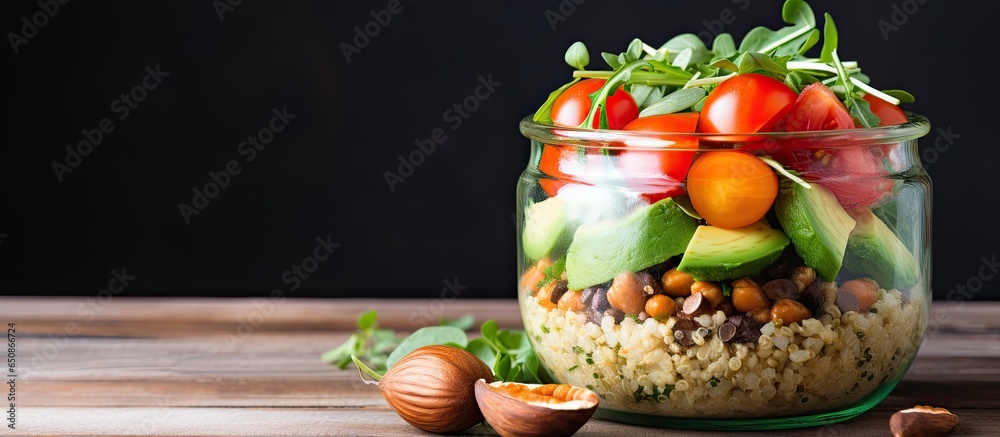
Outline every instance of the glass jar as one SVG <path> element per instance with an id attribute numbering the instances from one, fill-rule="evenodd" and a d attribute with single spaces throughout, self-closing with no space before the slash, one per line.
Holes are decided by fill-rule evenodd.
<path id="1" fill-rule="evenodd" d="M 823 425 L 854 418 L 882 401 L 905 374 L 921 343 L 931 297 L 930 280 L 931 181 L 918 159 L 917 140 L 930 130 L 927 118 L 909 113 L 910 121 L 903 125 L 847 130 L 742 135 L 646 133 L 557 127 L 523 119 L 519 130 L 531 140 L 531 158 L 517 185 L 519 303 L 524 325 L 542 367 L 558 382 L 589 388 L 602 398 L 596 417 L 641 425 L 696 429 L 776 429 Z M 775 159 L 750 159 L 774 167 L 778 191 L 755 196 L 756 163 L 694 173 L 699 161 L 734 153 Z M 737 228 L 726 218 L 762 214 L 759 221 Z M 709 221 L 700 217 L 721 206 Z"/>

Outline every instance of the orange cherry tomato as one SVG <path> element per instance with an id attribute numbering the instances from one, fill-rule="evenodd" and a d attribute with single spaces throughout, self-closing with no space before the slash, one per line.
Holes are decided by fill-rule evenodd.
<path id="1" fill-rule="evenodd" d="M 777 177 L 773 170 L 757 157 L 749 153 L 741 151 L 714 151 L 702 153 L 694 162 L 688 173 L 687 189 L 692 203 L 697 212 L 711 225 L 729 229 L 739 228 L 759 221 L 771 207 L 777 195 L 778 187 Z"/>

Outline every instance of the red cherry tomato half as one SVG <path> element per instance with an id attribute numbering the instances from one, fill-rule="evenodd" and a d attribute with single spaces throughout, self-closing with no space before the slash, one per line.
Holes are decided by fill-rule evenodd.
<path id="1" fill-rule="evenodd" d="M 855 125 L 847 109 L 844 105 L 831 90 L 821 83 L 817 82 L 806 86 L 790 109 L 786 121 L 786 131 L 809 131 L 847 129 L 853 129 Z"/>
<path id="2" fill-rule="evenodd" d="M 771 130 L 785 115 L 797 98 L 797 94 L 784 83 L 765 75 L 751 73 L 738 75 L 728 79 L 717 86 L 707 97 L 703 106 L 698 128 L 700 132 L 711 133 L 746 133 L 765 132 Z"/>
<path id="3" fill-rule="evenodd" d="M 590 96 L 604 85 L 606 81 L 599 79 L 586 79 L 575 84 L 564 91 L 555 101 L 551 109 L 551 117 L 554 123 L 558 125 L 573 127 L 580 126 L 586 118 L 591 108 L 591 100 Z M 639 110 L 635 101 L 629 93 L 620 88 L 616 92 L 608 96 L 603 107 L 598 109 L 591 127 L 595 129 L 599 127 L 601 109 L 608 109 L 607 114 L 609 129 L 619 130 L 638 117 Z"/>
<path id="4" fill-rule="evenodd" d="M 841 147 L 825 149 L 796 148 L 776 151 L 773 156 L 782 163 L 801 173 L 804 178 L 830 189 L 845 208 L 872 205 L 893 189 L 894 182 L 887 177 L 888 172 L 883 168 L 881 161 L 873 152 L 881 153 L 880 149 L 871 150 L 866 147 Z M 817 82 L 806 87 L 788 114 L 786 127 L 788 131 L 850 129 L 856 127 L 846 108 L 829 89 Z"/>
<path id="5" fill-rule="evenodd" d="M 906 123 L 908 119 L 904 112 L 898 106 L 883 100 L 871 94 L 866 94 L 862 98 L 869 102 L 871 111 L 881 119 L 879 126 L 886 126 Z"/>
<path id="6" fill-rule="evenodd" d="M 650 139 L 653 147 L 681 150 L 642 150 L 644 144 L 627 144 L 628 148 L 619 152 L 618 161 L 621 168 L 627 175 L 658 179 L 669 179 L 676 182 L 683 181 L 693 160 L 698 143 L 697 138 L 682 136 L 663 138 L 674 143 L 668 144 L 657 139 Z M 638 118 L 623 128 L 627 131 L 673 133 L 695 133 L 700 113 L 688 113 L 668 114 Z"/>

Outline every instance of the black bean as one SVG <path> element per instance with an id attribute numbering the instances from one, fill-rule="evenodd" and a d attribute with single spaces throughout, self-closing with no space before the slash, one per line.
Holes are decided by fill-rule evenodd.
<path id="1" fill-rule="evenodd" d="M 655 294 L 662 294 L 663 290 L 660 281 L 649 273 L 644 271 L 637 273 L 640 287 L 643 291 L 644 295 L 648 297 Z"/>
<path id="2" fill-rule="evenodd" d="M 595 324 L 600 325 L 606 310 L 611 308 L 610 304 L 607 299 L 607 294 L 605 289 L 598 289 L 594 291 L 590 301 L 588 315 L 588 321 Z"/>
<path id="3" fill-rule="evenodd" d="M 822 307 L 825 301 L 825 297 L 822 291 L 822 281 L 819 279 L 815 279 L 804 291 L 799 300 L 804 305 L 817 317 L 822 313 Z"/>
<path id="4" fill-rule="evenodd" d="M 785 278 L 788 273 L 790 269 L 789 262 L 786 260 L 781 260 L 768 268 L 767 271 L 768 276 L 773 279 Z"/>
<path id="5" fill-rule="evenodd" d="M 693 346 L 696 343 L 693 339 L 693 330 L 675 330 L 674 333 L 675 340 L 682 346 L 687 347 Z"/>
<path id="6" fill-rule="evenodd" d="M 835 303 L 842 313 L 845 313 L 859 310 L 859 304 L 856 296 L 852 293 L 843 289 L 838 289 Z"/>
<path id="7" fill-rule="evenodd" d="M 782 299 L 788 299 L 797 300 L 801 295 L 795 283 L 787 279 L 774 279 L 764 284 L 762 288 L 765 294 L 771 299 L 775 301 Z"/>
<path id="8" fill-rule="evenodd" d="M 568 290 L 568 282 L 560 280 L 556 284 L 550 296 L 550 301 L 556 305 L 562 297 Z"/>
<path id="9" fill-rule="evenodd" d="M 625 314 L 622 310 L 615 308 L 609 308 L 604 312 L 604 316 L 613 316 L 615 324 L 619 324 L 624 320 Z"/>
<path id="10" fill-rule="evenodd" d="M 701 293 L 694 293 L 686 298 L 682 306 L 682 312 L 691 317 L 696 317 L 710 312 L 712 308 L 711 302 Z"/>
<path id="11" fill-rule="evenodd" d="M 719 333 L 719 337 L 723 342 L 728 343 L 733 340 L 737 333 L 737 326 L 732 323 L 727 321 L 721 325 L 718 331 Z"/>

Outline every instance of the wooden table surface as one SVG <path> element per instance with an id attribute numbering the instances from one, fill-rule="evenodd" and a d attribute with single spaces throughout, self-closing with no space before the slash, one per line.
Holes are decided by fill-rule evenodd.
<path id="1" fill-rule="evenodd" d="M 362 384 L 354 367 L 342 371 L 318 361 L 321 353 L 343 342 L 352 330 L 356 313 L 376 307 L 381 327 L 415 330 L 414 321 L 430 316 L 451 317 L 473 313 L 479 322 L 492 317 L 503 327 L 521 327 L 515 301 L 495 301 L 353 300 L 157 299 L 114 297 L 109 301 L 73 298 L 0 298 L 0 323 L 15 323 L 17 336 L 16 429 L 0 428 L 0 435 L 117 435 L 308 436 L 331 435 L 386 436 L 432 435 L 408 426 L 388 407 L 375 387 Z M 764 433 L 758 435 L 836 435 L 887 436 L 891 412 L 921 403 L 949 408 L 962 418 L 951 435 L 1000 435 L 1000 303 L 935 303 L 932 311 L 930 328 L 915 363 L 897 389 L 877 408 L 850 422 L 827 427 Z M 578 436 L 706 435 L 710 433 L 642 428 L 593 419 L 578 432 Z M 463 435 L 496 435 L 491 428 L 480 424 Z"/>

